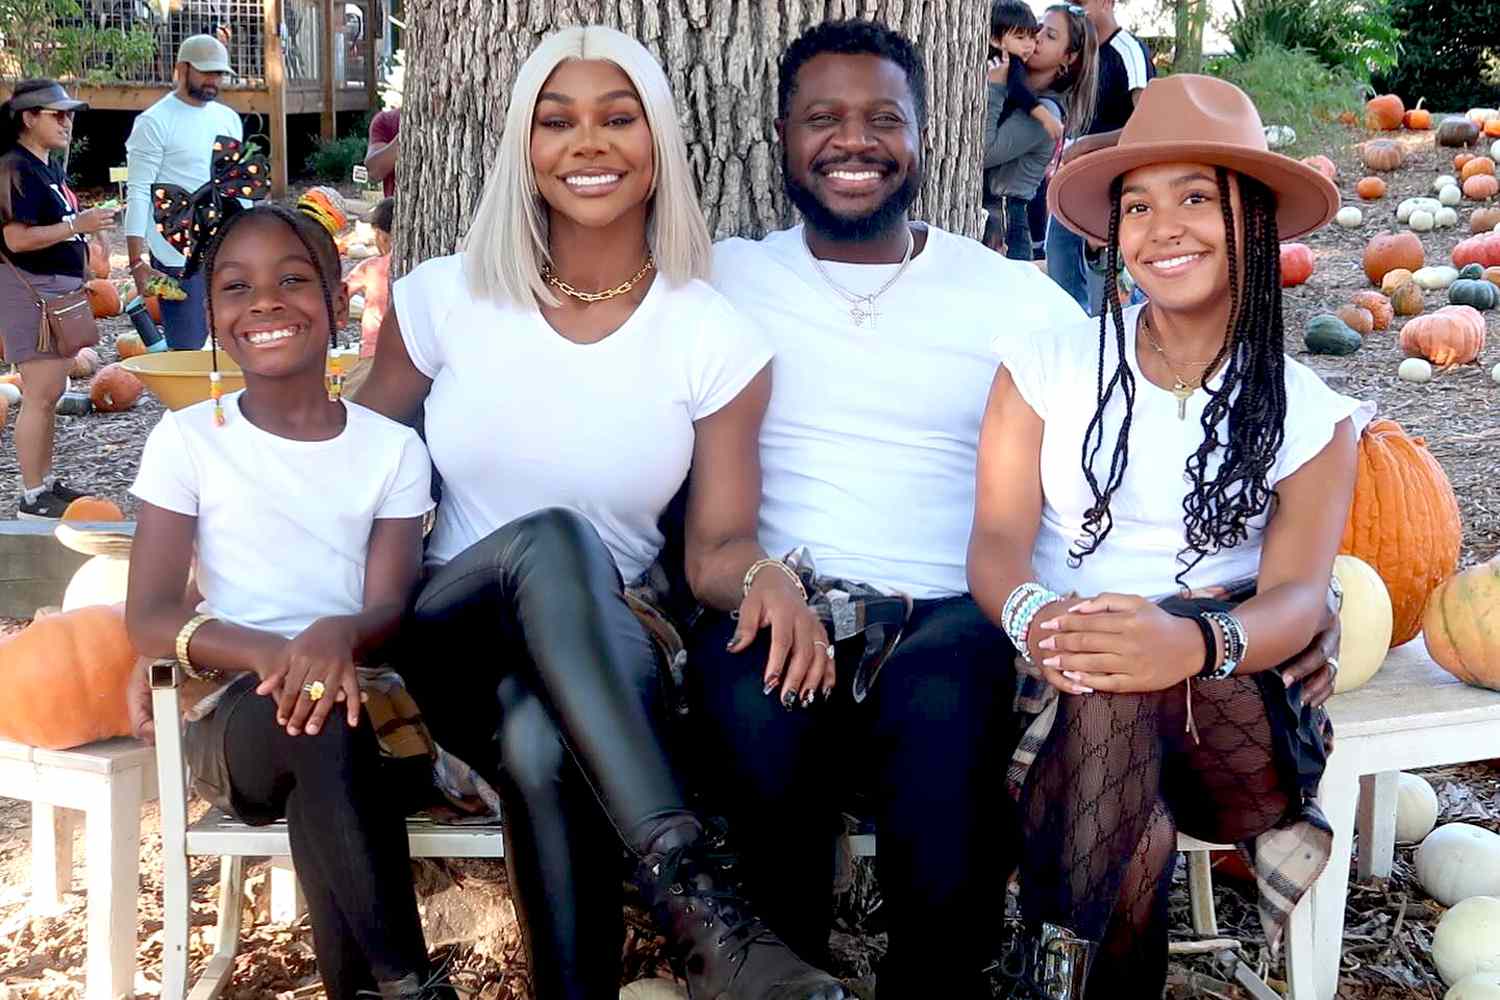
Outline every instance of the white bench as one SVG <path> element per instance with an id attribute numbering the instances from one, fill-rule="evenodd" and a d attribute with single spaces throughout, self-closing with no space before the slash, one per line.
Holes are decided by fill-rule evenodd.
<path id="1" fill-rule="evenodd" d="M 84 814 L 87 873 L 86 1000 L 115 1000 L 133 995 L 136 947 L 141 805 L 156 796 L 157 777 L 152 748 L 133 739 L 112 739 L 65 751 L 44 750 L 0 740 L 0 795 L 31 802 L 32 907 L 40 913 L 56 912 L 71 881 L 73 837 L 76 812 Z"/>

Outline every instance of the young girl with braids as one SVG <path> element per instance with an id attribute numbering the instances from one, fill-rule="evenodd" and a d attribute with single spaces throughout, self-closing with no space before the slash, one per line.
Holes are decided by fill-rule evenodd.
<path id="1" fill-rule="evenodd" d="M 432 507 L 428 453 L 414 431 L 340 397 L 324 384 L 328 349 L 348 305 L 330 232 L 307 216 L 273 204 L 229 214 L 203 256 L 209 325 L 215 351 L 227 353 L 243 370 L 246 389 L 165 414 L 147 440 L 133 492 L 141 501 L 131 563 L 126 621 L 140 653 L 175 661 L 187 675 L 184 749 L 198 792 L 251 825 L 286 819 L 293 858 L 310 910 L 319 969 L 329 998 L 352 1000 L 358 995 L 433 1000 L 453 993 L 432 983 L 412 886 L 401 787 L 432 788 L 428 760 L 418 756 L 414 774 L 381 757 L 355 669 L 375 660 L 401 619 L 421 568 L 421 519 Z M 151 735 L 149 690 L 143 674 L 132 687 L 132 716 L 141 735 Z"/>
<path id="2" fill-rule="evenodd" d="M 1274 943 L 1285 916 L 1325 863 L 1331 835 L 1313 800 L 1325 758 L 1325 683 L 1302 685 L 1302 669 L 1280 669 L 1306 647 L 1329 615 L 1331 570 L 1354 484 L 1356 439 L 1373 408 L 1328 390 L 1313 372 L 1284 355 L 1278 244 L 1327 223 L 1340 204 L 1334 187 L 1312 170 L 1267 150 L 1254 104 L 1233 85 L 1205 77 L 1177 75 L 1150 83 L 1116 148 L 1083 156 L 1060 170 L 1050 190 L 1052 212 L 1078 233 L 1107 243 L 1111 275 L 1122 262 L 1150 296 L 1147 305 L 1121 309 L 1113 286 L 1102 319 L 1028 343 L 996 342 L 1002 360 L 982 427 L 975 522 L 967 568 L 974 596 L 1023 653 L 1022 710 L 1034 713 L 1011 770 L 1026 835 L 1021 871 L 1026 936 L 1003 965 L 1025 997 L 1090 996 L 1160 997 L 1165 982 L 1167 897 L 1179 829 L 1210 842 L 1251 842 L 1261 882 L 1287 894 L 1262 900 L 1262 918 Z"/>

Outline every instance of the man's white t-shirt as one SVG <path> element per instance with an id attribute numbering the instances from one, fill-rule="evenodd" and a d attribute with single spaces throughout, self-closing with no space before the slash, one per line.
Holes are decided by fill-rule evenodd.
<path id="1" fill-rule="evenodd" d="M 224 396 L 225 425 L 215 426 L 211 401 L 164 414 L 147 439 L 132 493 L 149 504 L 196 518 L 196 582 L 203 599 L 199 610 L 230 623 L 293 637 L 319 618 L 359 613 L 364 607 L 365 571 L 374 520 L 418 517 L 432 509 L 429 459 L 416 432 L 348 400 L 346 426 L 337 437 L 324 441 L 296 441 L 265 432 L 243 417 L 238 406 L 241 391 Z"/>
<path id="2" fill-rule="evenodd" d="M 1189 490 L 1187 461 L 1203 441 L 1202 415 L 1210 397 L 1200 390 L 1189 397 L 1184 418 L 1179 420 L 1177 397 L 1145 379 L 1137 365 L 1136 329 L 1143 305 L 1124 311 L 1128 360 L 1136 385 L 1125 477 L 1110 499 L 1113 527 L 1099 548 L 1076 568 L 1068 566 L 1068 552 L 1082 536 L 1086 510 L 1095 502 L 1080 465 L 1087 428 L 1095 412 L 1100 335 L 1097 320 L 1071 324 L 1042 339 L 997 345 L 1020 395 L 1044 421 L 1041 461 L 1043 508 L 1032 565 L 1040 581 L 1058 592 L 1091 596 L 1106 591 L 1154 598 L 1177 592 L 1178 555 L 1185 546 L 1183 500 Z M 1331 391 L 1313 371 L 1288 356 L 1285 363 L 1287 409 L 1284 440 L 1266 477 L 1270 487 L 1291 475 L 1328 446 L 1338 422 L 1351 417 L 1356 437 L 1375 414 L 1375 406 Z M 1257 576 L 1267 517 L 1264 513 L 1250 521 L 1248 539 L 1235 547 L 1206 556 L 1184 579 L 1193 589 Z M 1125 410 L 1123 394 L 1117 389 L 1105 411 L 1104 436 L 1093 465 L 1098 481 L 1105 482 Z M 1115 369 L 1118 357 L 1112 334 L 1107 340 L 1104 362 L 1106 376 Z M 1210 480 L 1221 464 L 1221 448 L 1211 456 L 1205 474 Z M 1215 388 L 1222 384 L 1222 373 L 1209 383 Z"/>
<path id="3" fill-rule="evenodd" d="M 242 140 L 242 123 L 238 113 L 226 105 L 213 100 L 202 106 L 191 105 L 171 92 L 137 116 L 126 144 L 128 170 L 126 236 L 144 237 L 152 255 L 165 264 L 176 267 L 185 264 L 185 259 L 156 229 L 151 189 L 155 184 L 174 184 L 192 193 L 211 177 L 214 140 L 221 135 Z"/>
<path id="4" fill-rule="evenodd" d="M 755 241 L 734 238 L 715 245 L 714 284 L 774 344 L 773 391 L 761 437 L 763 480 L 759 538 L 775 558 L 805 544 L 822 574 L 854 580 L 923 600 L 967 593 L 966 553 L 973 515 L 977 437 L 997 362 L 991 345 L 997 340 L 1038 338 L 1084 317 L 1077 304 L 1034 266 L 1006 259 L 974 241 L 928 226 L 926 247 L 879 299 L 874 328 L 854 326 L 847 304 L 816 271 L 799 226 Z M 822 262 L 836 282 L 864 295 L 891 279 L 898 265 L 856 265 Z"/>
<path id="5" fill-rule="evenodd" d="M 443 493 L 428 551 L 429 563 L 443 564 L 508 522 L 547 507 L 569 507 L 589 518 L 612 553 L 626 583 L 635 580 L 653 564 L 664 542 L 657 521 L 688 475 L 695 439 L 694 423 L 728 405 L 769 362 L 772 350 L 707 283 L 695 280 L 675 286 L 659 275 L 632 316 L 599 343 L 579 344 L 560 335 L 536 310 L 474 298 L 464 279 L 461 254 L 427 260 L 393 286 L 393 299 L 407 353 L 416 369 L 433 381 L 426 403 L 425 431 L 434 464 L 442 476 Z"/>

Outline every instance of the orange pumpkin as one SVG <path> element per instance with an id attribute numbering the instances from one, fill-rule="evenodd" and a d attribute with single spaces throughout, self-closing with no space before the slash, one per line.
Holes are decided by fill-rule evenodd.
<path id="1" fill-rule="evenodd" d="M 118 289 L 108 280 L 96 278 L 87 282 L 85 286 L 93 314 L 95 318 L 105 318 L 117 316 L 122 312 L 122 305 Z"/>
<path id="2" fill-rule="evenodd" d="M 1364 270 L 1372 284 L 1380 285 L 1385 274 L 1400 267 L 1414 272 L 1425 264 L 1425 253 L 1420 239 L 1409 230 L 1398 233 L 1378 234 L 1368 242 L 1363 257 Z"/>
<path id="3" fill-rule="evenodd" d="M 1500 137 L 1500 118 L 1492 118 L 1483 123 L 1483 128 L 1484 134 L 1488 137 Z"/>
<path id="4" fill-rule="evenodd" d="M 95 409 L 102 412 L 121 412 L 133 406 L 143 391 L 143 385 L 136 376 L 117 364 L 109 364 L 97 373 L 90 384 L 90 399 Z"/>
<path id="5" fill-rule="evenodd" d="M 1356 185 L 1356 192 L 1359 197 L 1368 200 L 1374 200 L 1383 197 L 1387 191 L 1387 184 L 1383 179 L 1375 176 L 1368 176 L 1359 180 Z"/>
<path id="6" fill-rule="evenodd" d="M 1331 181 L 1336 181 L 1338 172 L 1337 165 L 1327 155 L 1317 154 L 1303 158 L 1300 162 L 1312 167 Z"/>
<path id="7" fill-rule="evenodd" d="M 1402 123 L 1404 128 L 1412 130 L 1427 130 L 1431 128 L 1432 121 L 1430 112 L 1422 107 L 1426 98 L 1421 98 L 1417 103 L 1416 107 L 1405 112 Z"/>
<path id="8" fill-rule="evenodd" d="M 1409 438 L 1397 423 L 1378 418 L 1365 429 L 1359 444 L 1355 492 L 1339 551 L 1357 556 L 1374 568 L 1390 592 L 1394 622 L 1392 645 L 1399 645 L 1416 636 L 1429 594 L 1457 568 L 1462 533 L 1456 498 L 1447 477 L 1421 438 Z"/>
<path id="9" fill-rule="evenodd" d="M 141 355 L 147 352 L 146 346 L 138 333 L 130 331 L 118 336 L 115 343 L 116 350 L 120 358 L 124 359 Z"/>
<path id="10" fill-rule="evenodd" d="M 86 607 L 38 618 L 22 631 L 0 641 L 0 684 L 7 696 L 0 700 L 0 737 L 34 747 L 60 750 L 131 733 L 125 693 L 137 660 L 125 627 L 123 605 Z"/>
<path id="11" fill-rule="evenodd" d="M 1425 302 L 1422 290 L 1414 281 L 1407 280 L 1394 289 L 1391 294 L 1390 299 L 1395 315 L 1407 317 L 1420 315 L 1425 306 Z"/>
<path id="12" fill-rule="evenodd" d="M 1495 161 L 1490 156 L 1478 156 L 1468 161 L 1460 170 L 1460 180 L 1466 180 L 1473 176 L 1481 174 L 1495 175 Z"/>
<path id="13" fill-rule="evenodd" d="M 1352 127 L 1359 124 L 1359 118 L 1353 111 L 1347 110 L 1343 110 L 1337 115 L 1337 119 L 1340 124 Z"/>
<path id="14" fill-rule="evenodd" d="M 1474 154 L 1465 152 L 1465 153 L 1456 154 L 1453 160 L 1454 168 L 1461 171 L 1464 166 L 1475 158 Z"/>
<path id="15" fill-rule="evenodd" d="M 1490 233 L 1500 226 L 1500 208 L 1490 207 L 1482 207 L 1475 210 L 1471 215 L 1470 226 L 1472 233 Z"/>
<path id="16" fill-rule="evenodd" d="M 110 267 L 108 251 L 101 241 L 95 239 L 88 242 L 88 261 L 90 274 L 95 279 L 107 279 L 110 274 Z"/>
<path id="17" fill-rule="evenodd" d="M 69 376 L 75 378 L 89 378 L 101 367 L 101 361 L 96 351 L 90 347 L 81 348 L 73 358 L 70 365 Z"/>
<path id="18" fill-rule="evenodd" d="M 17 369 L 4 374 L 0 374 L 0 384 L 13 384 L 19 389 L 24 389 L 24 381 L 21 372 Z"/>
<path id="19" fill-rule="evenodd" d="M 1490 199 L 1500 192 L 1500 180 L 1492 174 L 1475 174 L 1464 181 L 1462 189 L 1465 197 L 1476 201 Z"/>
<path id="20" fill-rule="evenodd" d="M 1445 367 L 1470 363 L 1476 359 L 1484 346 L 1486 338 L 1484 318 L 1479 311 L 1468 305 L 1447 305 L 1426 316 L 1419 316 L 1406 323 L 1400 334 L 1400 347 L 1409 356 L 1419 356 L 1436 365 Z"/>
<path id="21" fill-rule="evenodd" d="M 1430 594 L 1422 620 L 1425 644 L 1432 658 L 1446 670 L 1468 684 L 1500 690 L 1500 631 L 1492 627 L 1500 611 L 1500 559 L 1470 568 L 1444 581 Z"/>
<path id="22" fill-rule="evenodd" d="M 1355 293 L 1351 299 L 1351 305 L 1369 311 L 1372 317 L 1373 330 L 1378 331 L 1388 330 L 1394 319 L 1394 312 L 1391 302 L 1384 295 L 1374 291 L 1366 290 Z"/>
<path id="23" fill-rule="evenodd" d="M 106 498 L 91 495 L 78 498 L 70 503 L 65 509 L 61 520 L 66 521 L 99 522 L 118 522 L 126 520 L 124 514 L 114 502 Z"/>
<path id="24" fill-rule="evenodd" d="M 1482 277 L 1496 286 L 1500 286 L 1500 266 L 1493 266 L 1485 268 Z"/>
<path id="25" fill-rule="evenodd" d="M 1470 263 L 1478 263 L 1486 267 L 1500 265 L 1500 229 L 1492 232 L 1467 238 L 1456 245 L 1452 253 L 1452 260 L 1455 267 L 1461 268 Z"/>
<path id="26" fill-rule="evenodd" d="M 1368 335 L 1374 330 L 1374 318 L 1372 313 L 1367 309 L 1354 305 L 1344 305 L 1335 312 L 1339 319 L 1352 329 L 1364 336 Z"/>
<path id="27" fill-rule="evenodd" d="M 1404 105 L 1399 96 L 1392 94 L 1373 97 L 1365 104 L 1365 124 L 1368 129 L 1385 131 L 1398 129 L 1401 127 L 1405 111 Z"/>
<path id="28" fill-rule="evenodd" d="M 1280 248 L 1280 270 L 1282 287 L 1292 287 L 1303 283 L 1314 273 L 1315 263 L 1312 251 L 1305 243 L 1281 243 Z"/>
<path id="29" fill-rule="evenodd" d="M 1361 162 L 1369 169 L 1379 171 L 1392 171 L 1401 167 L 1405 160 L 1405 150 L 1399 143 L 1392 140 L 1378 139 L 1360 144 L 1359 151 Z"/>

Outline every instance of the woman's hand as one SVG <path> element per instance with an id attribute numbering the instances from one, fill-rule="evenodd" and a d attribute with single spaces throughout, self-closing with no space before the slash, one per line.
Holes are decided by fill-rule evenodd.
<path id="1" fill-rule="evenodd" d="M 738 608 L 738 626 L 728 650 L 737 653 L 749 648 L 762 628 L 770 627 L 771 633 L 770 653 L 763 675 L 764 693 L 768 695 L 780 688 L 779 699 L 785 707 L 810 706 L 821 691 L 827 697 L 834 687 L 836 673 L 831 644 L 820 620 L 807 604 L 801 592 L 784 573 L 769 567 L 755 574 L 750 590 Z"/>
<path id="2" fill-rule="evenodd" d="M 75 214 L 72 221 L 74 231 L 81 234 L 94 234 L 106 229 L 113 229 L 116 224 L 116 214 L 114 210 L 93 208 L 81 211 Z"/>
<path id="3" fill-rule="evenodd" d="M 1308 647 L 1279 668 L 1283 681 L 1288 687 L 1299 680 L 1303 683 L 1301 695 L 1303 703 L 1311 707 L 1323 705 L 1333 695 L 1337 672 L 1336 664 L 1342 636 L 1340 617 L 1331 599 L 1325 606 L 1325 613 L 1318 632 Z"/>
<path id="4" fill-rule="evenodd" d="M 1070 693 L 1137 693 L 1164 690 L 1199 673 L 1205 654 L 1201 632 L 1193 621 L 1170 614 L 1152 602 L 1139 596 L 1107 593 L 1072 605 L 1065 613 L 1036 623 L 1033 640 L 1043 656 L 1041 664 L 1050 684 Z"/>
<path id="5" fill-rule="evenodd" d="M 344 704 L 349 727 L 358 726 L 361 701 L 354 652 L 358 639 L 353 620 L 347 617 L 331 617 L 318 620 L 285 645 L 264 670 L 256 670 L 262 679 L 256 690 L 257 694 L 275 697 L 277 701 L 277 721 L 293 736 L 305 730 L 310 735 L 317 734 L 337 702 Z M 318 699 L 311 698 L 306 688 L 320 682 L 324 691 Z"/>

